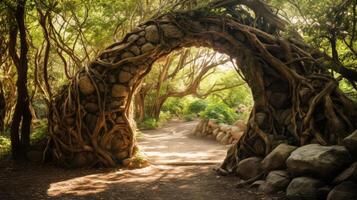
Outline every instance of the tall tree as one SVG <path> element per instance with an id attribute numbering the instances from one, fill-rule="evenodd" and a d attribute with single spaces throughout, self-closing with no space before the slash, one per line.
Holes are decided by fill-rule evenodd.
<path id="1" fill-rule="evenodd" d="M 28 47 L 26 31 L 25 20 L 25 12 L 26 0 L 17 0 L 14 7 L 9 4 L 9 19 L 14 19 L 9 22 L 9 54 L 11 57 L 15 66 L 16 66 L 17 74 L 18 75 L 16 84 L 17 88 L 17 101 L 14 112 L 11 125 L 11 134 L 12 154 L 14 158 L 21 158 L 30 144 L 30 132 L 31 120 L 32 116 L 29 107 L 29 97 L 27 87 L 28 57 L 27 59 Z M 17 44 L 18 36 L 20 41 L 20 50 L 19 55 L 17 51 L 18 46 Z"/>

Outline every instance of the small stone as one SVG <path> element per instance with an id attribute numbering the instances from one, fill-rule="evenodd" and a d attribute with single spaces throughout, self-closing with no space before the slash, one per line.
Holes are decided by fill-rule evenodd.
<path id="1" fill-rule="evenodd" d="M 348 149 L 351 154 L 353 154 L 357 159 L 357 131 L 356 129 L 353 133 L 345 138 L 344 138 L 343 142 L 344 146 Z"/>
<path id="2" fill-rule="evenodd" d="M 223 132 L 219 132 L 216 137 L 216 140 L 220 142 L 221 140 L 222 142 L 222 140 L 225 136 L 226 134 Z"/>
<path id="3" fill-rule="evenodd" d="M 270 171 L 280 169 L 284 169 L 286 166 L 286 161 L 290 155 L 297 147 L 288 145 L 283 143 L 279 145 L 274 149 L 264 158 L 262 162 L 262 166 L 265 171 Z"/>
<path id="4" fill-rule="evenodd" d="M 88 112 L 95 113 L 99 110 L 98 107 L 98 105 L 94 103 L 87 103 L 86 105 L 85 103 L 85 108 Z"/>
<path id="5" fill-rule="evenodd" d="M 183 34 L 178 28 L 178 27 L 175 26 L 170 24 L 163 24 L 165 25 L 161 25 L 161 29 L 163 30 L 164 34 L 165 37 L 172 38 L 180 38 L 184 35 Z"/>
<path id="6" fill-rule="evenodd" d="M 129 50 L 134 54 L 136 55 L 140 55 L 140 53 L 141 53 L 139 48 L 137 47 L 139 46 L 134 45 L 132 46 L 131 46 Z"/>
<path id="7" fill-rule="evenodd" d="M 150 25 L 145 28 L 145 37 L 147 41 L 155 43 L 159 41 L 159 36 L 158 29 L 156 25 Z"/>
<path id="8" fill-rule="evenodd" d="M 323 187 L 325 184 L 319 180 L 308 177 L 297 177 L 299 178 L 294 178 L 290 183 L 287 188 L 286 194 L 289 200 L 318 200 L 320 196 L 318 192 L 319 188 Z"/>
<path id="9" fill-rule="evenodd" d="M 335 187 L 331 191 L 328 195 L 327 200 L 356 200 L 357 198 L 357 184 L 353 182 L 349 181 L 345 181 L 347 182 L 343 182 Z"/>
<path id="10" fill-rule="evenodd" d="M 142 31 L 138 34 L 141 36 L 145 36 L 145 31 Z"/>
<path id="11" fill-rule="evenodd" d="M 238 127 L 232 127 L 231 132 L 231 136 L 236 140 L 240 140 L 240 139 L 244 133 L 245 132 L 241 131 Z"/>
<path id="12" fill-rule="evenodd" d="M 229 144 L 228 142 L 231 136 L 229 135 L 231 134 L 226 134 L 222 139 L 220 142 L 222 142 L 220 143 L 226 145 Z"/>
<path id="13" fill-rule="evenodd" d="M 138 35 L 134 34 L 128 37 L 128 42 L 132 42 L 135 41 L 140 37 Z"/>
<path id="14" fill-rule="evenodd" d="M 130 52 L 124 52 L 121 56 L 122 60 L 123 59 L 134 57 L 134 54 Z"/>
<path id="15" fill-rule="evenodd" d="M 111 103 L 110 101 L 109 108 L 110 109 L 117 109 L 121 107 L 122 105 L 123 107 L 124 101 L 112 101 Z"/>
<path id="16" fill-rule="evenodd" d="M 118 85 L 113 85 L 112 90 L 112 97 L 126 97 L 128 94 L 127 88 L 125 86 L 121 85 L 120 85 L 116 84 Z"/>
<path id="17" fill-rule="evenodd" d="M 245 180 L 255 177 L 256 177 L 262 173 L 261 162 L 262 159 L 258 157 L 249 157 L 251 158 L 247 158 L 239 162 L 237 168 L 237 172 L 238 176 Z"/>
<path id="18" fill-rule="evenodd" d="M 301 147 L 292 152 L 286 162 L 288 169 L 288 171 L 295 175 L 306 175 L 326 180 L 327 179 L 331 179 L 340 172 L 343 167 L 351 163 L 351 157 L 349 153 L 345 147 L 336 145 L 332 146 L 324 146 L 317 144 L 309 144 Z"/>
<path id="19" fill-rule="evenodd" d="M 264 192 L 269 194 L 278 192 L 279 191 L 284 191 L 289 184 L 290 182 L 290 177 L 287 171 L 280 170 L 278 171 L 273 171 L 269 173 L 266 179 L 265 183 L 260 186 L 259 189 L 260 190 Z"/>
<path id="20" fill-rule="evenodd" d="M 144 44 L 141 48 L 142 53 L 146 53 L 153 50 L 154 48 L 155 50 L 155 46 L 151 43 L 148 43 Z"/>
<path id="21" fill-rule="evenodd" d="M 83 76 L 79 78 L 79 88 L 82 94 L 87 95 L 88 95 L 92 94 L 95 90 L 95 88 L 92 83 L 89 77 L 87 76 Z"/>
<path id="22" fill-rule="evenodd" d="M 140 37 L 136 42 L 136 44 L 140 46 L 146 43 L 147 42 L 145 38 L 144 37 Z"/>
<path id="23" fill-rule="evenodd" d="M 122 70 L 119 74 L 119 79 L 118 79 L 120 83 L 124 83 L 128 82 L 131 78 L 132 76 L 129 72 L 123 71 Z"/>

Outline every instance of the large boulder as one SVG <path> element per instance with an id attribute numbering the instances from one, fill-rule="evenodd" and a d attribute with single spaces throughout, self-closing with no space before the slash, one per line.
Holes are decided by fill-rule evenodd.
<path id="1" fill-rule="evenodd" d="M 351 166 L 346 169 L 333 180 L 333 183 L 336 184 L 340 183 L 347 180 L 353 180 L 357 182 L 357 162 L 354 162 Z"/>
<path id="2" fill-rule="evenodd" d="M 290 183 L 287 188 L 286 194 L 289 200 L 318 200 L 320 195 L 319 192 L 319 188 L 323 187 L 325 184 L 319 180 L 313 178 L 307 177 L 297 177 L 299 178 L 294 178 Z"/>
<path id="3" fill-rule="evenodd" d="M 262 162 L 262 166 L 264 170 L 269 171 L 286 168 L 286 161 L 290 155 L 297 147 L 288 145 L 283 143 L 279 145 L 264 158 Z"/>
<path id="4" fill-rule="evenodd" d="M 351 154 L 353 154 L 357 159 L 357 130 L 355 130 L 352 134 L 345 138 L 343 141 L 344 146 L 349 150 Z"/>
<path id="5" fill-rule="evenodd" d="M 247 158 L 239 162 L 237 168 L 237 172 L 238 176 L 245 180 L 255 177 L 262 173 L 261 162 L 262 159 L 258 157 L 249 157 L 251 158 Z"/>
<path id="6" fill-rule="evenodd" d="M 310 176 L 325 179 L 330 179 L 340 172 L 343 167 L 351 163 L 351 157 L 349 153 L 345 147 L 341 146 L 322 146 L 318 144 L 310 144 L 299 148 L 292 152 L 288 159 L 286 163 L 288 168 L 288 171 L 295 175 Z"/>
<path id="7" fill-rule="evenodd" d="M 345 182 L 343 182 L 335 187 L 331 191 L 328 195 L 327 200 L 356 200 L 357 198 L 357 184 L 353 182 L 349 181 Z"/>
<path id="8" fill-rule="evenodd" d="M 266 193 L 275 193 L 279 191 L 285 191 L 286 188 L 289 184 L 291 179 L 287 171 L 279 170 L 275 171 L 271 171 L 266 178 L 266 181 L 259 186 L 259 190 Z"/>

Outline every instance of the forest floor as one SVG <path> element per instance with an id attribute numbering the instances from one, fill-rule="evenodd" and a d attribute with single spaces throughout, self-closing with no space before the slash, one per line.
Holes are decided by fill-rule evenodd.
<path id="1" fill-rule="evenodd" d="M 129 200 L 156 199 L 194 200 L 207 199 L 227 200 L 234 199 L 251 200 L 262 199 L 266 200 L 275 199 L 285 199 L 281 197 L 272 197 L 261 194 L 254 189 L 242 188 L 238 190 L 235 186 L 240 179 L 231 176 L 225 177 L 218 176 L 213 170 L 223 159 L 228 147 L 217 143 L 213 140 L 192 137 L 190 134 L 197 122 L 170 122 L 165 127 L 155 130 L 142 131 L 138 141 L 141 150 L 151 161 L 151 166 L 145 168 L 132 170 L 120 169 L 64 169 L 47 165 L 39 165 L 28 163 L 15 163 L 11 161 L 0 161 L 0 200 L 45 199 L 108 199 Z"/>

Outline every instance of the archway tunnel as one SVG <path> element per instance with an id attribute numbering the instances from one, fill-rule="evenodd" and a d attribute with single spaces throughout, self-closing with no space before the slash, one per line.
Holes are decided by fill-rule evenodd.
<path id="1" fill-rule="evenodd" d="M 252 91 L 254 101 L 254 105 L 248 121 L 247 128 L 241 140 L 230 149 L 224 162 L 221 167 L 229 171 L 234 169 L 240 159 L 252 156 L 265 156 L 278 144 L 283 142 L 300 146 L 308 143 L 337 144 L 357 127 L 356 116 L 356 105 L 346 97 L 338 88 L 338 82 L 328 74 L 324 66 L 329 64 L 330 60 L 326 59 L 322 53 L 311 48 L 302 42 L 297 33 L 292 32 L 290 37 L 284 37 L 286 23 L 271 12 L 268 8 L 255 5 L 245 1 L 230 3 L 225 1 L 212 4 L 208 7 L 189 11 L 172 13 L 159 16 L 141 24 L 119 42 L 113 44 L 100 53 L 96 60 L 80 70 L 70 84 L 63 89 L 52 103 L 49 119 L 50 142 L 45 152 L 59 163 L 74 167 L 97 164 L 108 166 L 114 166 L 134 156 L 137 150 L 132 121 L 129 110 L 135 92 L 145 75 L 150 72 L 153 62 L 175 50 L 186 47 L 208 47 L 230 56 L 236 63 Z M 267 9 L 263 16 L 258 15 L 261 9 Z M 245 12 L 247 6 L 252 12 Z"/>

